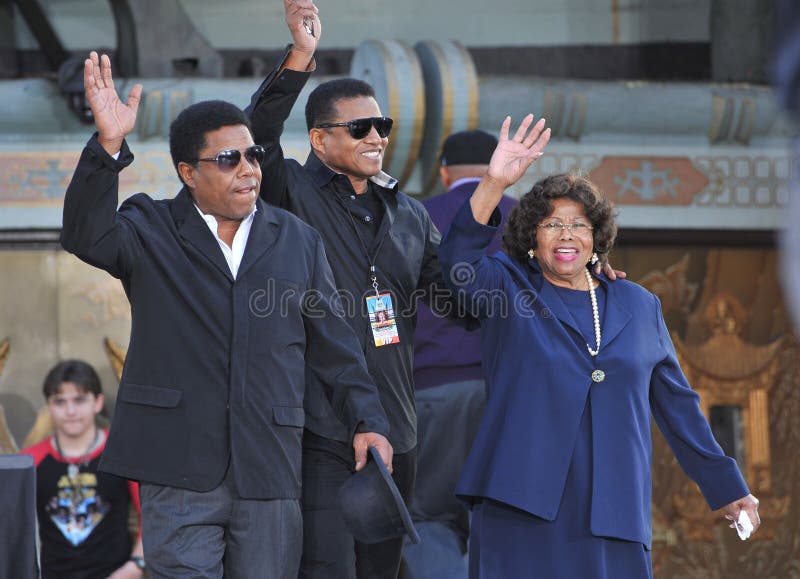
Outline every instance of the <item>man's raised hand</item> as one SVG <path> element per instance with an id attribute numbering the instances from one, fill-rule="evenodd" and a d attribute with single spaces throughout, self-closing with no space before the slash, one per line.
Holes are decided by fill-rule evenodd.
<path id="1" fill-rule="evenodd" d="M 312 56 L 317 48 L 322 32 L 322 27 L 317 8 L 312 0 L 284 0 L 286 22 L 293 39 L 293 50 Z"/>
<path id="2" fill-rule="evenodd" d="M 84 79 L 85 95 L 93 114 L 95 124 L 98 131 L 98 139 L 100 143 L 109 154 L 113 155 L 120 151 L 123 140 L 134 128 L 142 91 L 142 84 L 135 84 L 129 93 L 127 103 L 123 103 L 118 97 L 113 80 L 110 60 L 107 55 L 98 56 L 97 52 L 92 51 L 89 58 L 84 61 Z"/>

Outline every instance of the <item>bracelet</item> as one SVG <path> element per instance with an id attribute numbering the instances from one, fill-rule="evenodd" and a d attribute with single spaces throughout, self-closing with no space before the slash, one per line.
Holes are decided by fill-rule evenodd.
<path id="1" fill-rule="evenodd" d="M 131 556 L 130 559 L 139 569 L 143 571 L 146 569 L 146 565 L 145 561 L 143 557 L 135 556 Z"/>

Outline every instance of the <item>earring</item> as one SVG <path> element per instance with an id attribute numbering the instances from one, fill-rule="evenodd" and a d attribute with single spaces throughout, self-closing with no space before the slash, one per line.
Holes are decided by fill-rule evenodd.
<path id="1" fill-rule="evenodd" d="M 590 262 L 593 266 L 594 265 L 598 262 L 599 258 L 596 252 L 593 252 Z"/>
<path id="2" fill-rule="evenodd" d="M 535 250 L 531 248 L 530 250 L 529 248 L 528 254 L 531 260 L 535 258 Z"/>

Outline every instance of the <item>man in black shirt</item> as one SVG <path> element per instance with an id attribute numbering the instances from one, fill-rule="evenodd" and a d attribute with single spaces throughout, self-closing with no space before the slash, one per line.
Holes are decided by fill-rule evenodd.
<path id="1" fill-rule="evenodd" d="M 313 68 L 313 56 L 322 28 L 311 0 L 285 0 L 286 16 L 294 43 L 282 62 L 254 93 L 249 109 L 256 142 L 267 148 L 261 194 L 267 202 L 289 210 L 320 232 L 347 318 L 359 339 L 390 424 L 389 439 L 394 449 L 393 478 L 407 503 L 411 496 L 416 468 L 416 422 L 412 368 L 415 299 L 422 297 L 430 303 L 440 287 L 442 274 L 437 257 L 440 235 L 422 204 L 399 191 L 395 180 L 381 170 L 392 122 L 383 117 L 370 85 L 355 79 L 339 79 L 319 85 L 308 98 L 306 117 L 312 151 L 304 165 L 284 157 L 279 143 L 284 123 Z M 336 503 L 337 491 L 354 470 L 353 450 L 348 447 L 346 430 L 333 413 L 320 385 L 309 375 L 306 393 L 306 427 L 303 444 L 303 493 L 304 541 L 300 577 L 397 577 L 401 556 L 402 538 L 369 545 L 356 542 L 346 529 Z"/>

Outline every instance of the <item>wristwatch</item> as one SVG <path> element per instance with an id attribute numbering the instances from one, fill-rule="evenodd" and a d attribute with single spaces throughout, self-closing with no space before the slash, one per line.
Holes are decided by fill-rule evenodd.
<path id="1" fill-rule="evenodd" d="M 146 569 L 146 565 L 145 561 L 143 557 L 135 556 L 131 556 L 130 559 L 139 569 L 143 571 Z"/>

